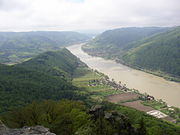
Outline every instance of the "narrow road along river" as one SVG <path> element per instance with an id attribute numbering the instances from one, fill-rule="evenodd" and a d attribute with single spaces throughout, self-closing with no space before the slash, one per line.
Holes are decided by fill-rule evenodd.
<path id="1" fill-rule="evenodd" d="M 168 81 L 160 77 L 147 73 L 137 70 L 131 68 L 115 62 L 115 61 L 110 60 L 106 60 L 102 58 L 96 57 L 91 56 L 84 52 L 83 52 L 81 48 L 82 44 L 77 44 L 79 45 L 75 45 L 67 47 L 72 53 L 78 57 L 92 69 L 96 69 L 101 72 L 107 75 L 111 78 L 112 78 L 116 81 L 120 81 L 124 84 L 126 84 L 128 88 L 132 88 L 137 89 L 144 94 L 145 92 L 153 96 L 157 99 L 161 99 L 169 104 L 180 108 L 180 83 L 172 82 L 173 81 Z"/>

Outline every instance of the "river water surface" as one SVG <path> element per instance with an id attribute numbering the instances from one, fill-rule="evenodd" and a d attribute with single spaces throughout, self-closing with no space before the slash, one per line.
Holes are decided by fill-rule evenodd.
<path id="1" fill-rule="evenodd" d="M 124 85 L 125 83 L 128 88 L 133 88 L 138 90 L 142 93 L 147 93 L 153 96 L 157 99 L 161 99 L 169 104 L 180 108 L 180 83 L 172 82 L 173 81 L 168 81 L 160 77 L 134 69 L 131 68 L 115 62 L 115 61 L 110 60 L 106 60 L 102 58 L 98 57 L 94 57 L 87 54 L 88 53 L 83 52 L 81 48 L 82 44 L 77 44 L 79 45 L 75 45 L 67 47 L 72 53 L 78 57 L 91 68 L 99 71 L 107 75 L 112 79 L 113 78 L 116 82 L 121 81 Z"/>

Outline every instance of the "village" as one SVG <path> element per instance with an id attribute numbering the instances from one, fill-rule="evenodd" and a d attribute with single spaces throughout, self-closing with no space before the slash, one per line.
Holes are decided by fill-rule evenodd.
<path id="1" fill-rule="evenodd" d="M 178 123 L 180 122 L 176 120 L 176 118 L 180 117 L 176 115 L 177 113 L 177 109 L 174 107 L 168 105 L 160 99 L 161 100 L 156 99 L 152 96 L 146 93 L 140 93 L 138 90 L 134 89 L 130 89 L 126 87 L 126 84 L 121 83 L 123 82 L 119 82 L 117 83 L 114 79 L 110 80 L 108 76 L 104 75 L 103 75 L 104 77 L 100 79 L 97 79 L 89 80 L 88 85 L 90 87 L 95 87 L 101 85 L 107 85 L 111 87 L 115 91 L 119 91 L 122 93 L 118 94 L 109 95 L 105 97 L 107 101 L 118 104 L 133 108 L 144 112 L 157 118 L 160 118 L 165 120 L 170 121 L 174 123 Z M 96 74 L 103 74 L 96 71 L 95 70 Z M 157 105 L 161 107 L 159 107 L 155 106 Z M 157 104 L 152 104 L 155 103 Z"/>

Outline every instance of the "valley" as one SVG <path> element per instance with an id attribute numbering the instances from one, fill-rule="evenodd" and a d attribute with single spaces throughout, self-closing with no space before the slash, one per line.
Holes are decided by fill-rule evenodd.
<path id="1" fill-rule="evenodd" d="M 169 133 L 178 134 L 180 121 L 179 116 L 180 109 L 178 100 L 179 94 L 179 83 L 168 81 L 160 77 L 131 68 L 114 61 L 88 55 L 81 48 L 85 46 L 86 36 L 82 39 L 78 36 L 73 46 L 73 41 L 68 43 L 56 45 L 55 41 L 57 36 L 52 43 L 48 43 L 48 48 L 44 49 L 46 41 L 41 42 L 41 38 L 37 36 L 37 42 L 34 41 L 35 38 L 28 38 L 28 41 L 24 42 L 27 32 L 23 38 L 18 37 L 17 39 L 13 37 L 16 42 L 9 43 L 7 39 L 4 43 L 9 45 L 13 45 L 14 49 L 11 47 L 4 49 L 5 45 L 1 46 L 3 53 L 0 53 L 8 60 L 6 64 L 0 64 L 0 119 L 8 128 L 21 128 L 25 126 L 33 127 L 31 126 L 41 125 L 50 128 L 50 131 L 59 135 L 63 133 L 64 135 L 85 132 L 91 132 L 101 135 L 105 133 L 111 134 L 116 133 L 137 134 L 141 133 L 146 134 L 155 134 L 160 131 L 154 130 L 155 126 L 159 128 L 161 133 Z M 26 51 L 33 52 L 34 48 L 38 48 L 42 51 L 35 52 L 32 56 L 28 54 L 27 59 L 23 59 L 22 54 Z M 20 60 L 8 59 L 20 53 Z M 22 46 L 17 42 L 22 42 L 22 44 L 31 43 L 26 46 Z M 77 33 L 69 39 L 76 38 Z M 86 127 L 91 131 L 85 131 Z M 118 126 L 114 125 L 115 120 Z M 8 56 L 3 54 L 11 54 Z M 161 128 L 166 126 L 166 129 Z M 75 126 L 78 122 L 79 124 Z"/>
<path id="2" fill-rule="evenodd" d="M 90 68 L 95 69 L 107 75 L 112 79 L 113 79 L 117 82 L 121 81 L 124 85 L 125 83 L 127 87 L 131 89 L 136 89 L 138 90 L 142 93 L 147 93 L 153 96 L 157 99 L 161 99 L 170 105 L 178 107 L 180 107 L 179 101 L 180 91 L 180 84 L 175 82 L 169 81 L 166 80 L 160 77 L 150 74 L 137 70 L 131 68 L 111 60 L 106 60 L 102 58 L 98 57 L 93 57 L 82 51 L 81 46 L 82 48 L 82 44 L 78 45 L 76 45 L 68 47 L 67 47 L 72 53 L 78 57 L 90 67 Z"/>
<path id="3" fill-rule="evenodd" d="M 171 107 L 172 111 L 166 110 L 168 106 L 162 107 L 166 104 L 158 103 L 158 108 L 153 108 L 157 106 L 151 104 L 152 108 L 157 110 L 164 109 L 162 114 L 157 116 L 151 116 L 152 112 L 147 112 L 133 106 L 127 105 L 130 103 L 139 102 L 140 99 L 144 104 L 150 104 L 141 93 L 133 89 L 129 89 L 124 83 L 117 83 L 106 75 L 96 70 L 91 69 L 76 56 L 66 49 L 61 49 L 57 51 L 49 51 L 41 54 L 27 61 L 11 66 L 0 64 L 0 92 L 1 96 L 0 109 L 0 119 L 8 128 L 21 128 L 25 126 L 33 127 L 31 126 L 41 125 L 50 129 L 51 132 L 58 135 L 77 134 L 82 135 L 82 133 L 88 134 L 88 133 L 100 135 L 105 134 L 111 135 L 115 133 L 132 134 L 156 134 L 157 132 L 164 133 L 171 133 L 176 135 L 180 132 L 179 123 L 178 109 Z M 120 96 L 124 99 L 118 103 L 112 102 L 107 98 L 114 95 Z M 66 47 L 73 52 L 70 48 L 81 49 L 82 44 Z M 158 126 L 158 131 L 154 129 Z M 84 58 L 89 56 L 86 54 Z M 154 103 L 154 100 L 150 100 Z"/>
<path id="4" fill-rule="evenodd" d="M 77 92 L 81 95 L 85 95 L 83 96 L 87 97 L 87 102 L 93 101 L 95 103 L 100 103 L 104 101 L 104 100 L 109 102 L 128 107 L 141 111 L 160 119 L 179 124 L 179 108 L 173 107 L 171 107 L 164 102 L 154 99 L 155 98 L 146 94 L 139 93 L 137 90 L 127 88 L 124 84 L 118 83 L 116 83 L 113 79 L 109 79 L 109 77 L 102 73 L 97 71 L 98 70 L 93 70 L 86 67 L 81 67 L 76 70 L 74 75 L 73 84 L 79 88 L 81 89 Z"/>
<path id="5" fill-rule="evenodd" d="M 95 38 L 82 47 L 84 51 L 93 56 L 98 56 L 107 59 L 115 60 L 117 62 L 139 70 L 153 74 L 164 78 L 168 80 L 179 82 L 180 80 L 180 75 L 179 73 L 180 69 L 179 64 L 180 66 L 180 51 L 179 47 L 180 39 L 180 27 L 175 27 L 164 28 L 158 27 L 135 27 L 123 28 L 108 30 L 99 35 Z"/>
<path id="6" fill-rule="evenodd" d="M 180 1 L 176 0 L 150 0 L 148 1 L 138 0 L 31 0 L 0 0 L 0 112 L 0 135 L 180 135 L 180 13 Z"/>

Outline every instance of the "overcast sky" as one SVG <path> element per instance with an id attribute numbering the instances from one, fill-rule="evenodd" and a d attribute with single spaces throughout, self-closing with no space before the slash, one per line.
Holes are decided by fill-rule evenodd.
<path id="1" fill-rule="evenodd" d="M 62 31 L 67 30 L 75 31 L 80 30 L 102 30 L 122 27 L 141 26 L 175 26 L 180 25 L 180 0 L 0 0 L 0 31 L 20 31 L 43 30 L 58 30 Z"/>

